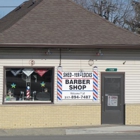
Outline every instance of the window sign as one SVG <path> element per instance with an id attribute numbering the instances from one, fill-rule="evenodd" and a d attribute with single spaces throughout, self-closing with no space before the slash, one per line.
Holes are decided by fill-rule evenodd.
<path id="1" fill-rule="evenodd" d="M 93 86 L 94 88 L 93 82 L 94 84 L 93 79 L 93 72 L 59 72 L 58 70 L 58 89 L 59 101 L 61 97 L 63 101 L 64 100 L 93 100 L 93 93 L 94 89 Z"/>
<path id="2" fill-rule="evenodd" d="M 118 96 L 108 96 L 108 106 L 118 106 Z"/>

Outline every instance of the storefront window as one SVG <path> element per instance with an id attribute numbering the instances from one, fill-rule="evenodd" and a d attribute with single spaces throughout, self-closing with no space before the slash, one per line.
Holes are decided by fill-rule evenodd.
<path id="1" fill-rule="evenodd" d="M 41 68 L 6 68 L 6 84 L 5 89 L 4 102 L 51 102 L 52 100 L 53 90 L 52 92 L 53 87 L 52 83 L 53 75 L 53 69 Z"/>

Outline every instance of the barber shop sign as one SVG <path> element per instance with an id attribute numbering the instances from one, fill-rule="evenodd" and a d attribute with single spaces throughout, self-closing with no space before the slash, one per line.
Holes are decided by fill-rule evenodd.
<path id="1" fill-rule="evenodd" d="M 57 99 L 60 100 L 92 100 L 97 101 L 98 99 L 98 74 L 97 69 L 93 69 L 93 72 L 64 72 L 58 71 L 57 92 Z"/>

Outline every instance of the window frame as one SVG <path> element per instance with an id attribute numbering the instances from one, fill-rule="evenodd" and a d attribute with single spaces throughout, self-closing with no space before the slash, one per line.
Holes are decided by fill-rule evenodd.
<path id="1" fill-rule="evenodd" d="M 7 104 L 18 104 L 16 105 L 25 104 L 31 104 L 29 105 L 34 104 L 54 104 L 54 98 L 55 94 L 54 96 L 55 92 L 54 94 L 55 89 L 54 91 L 55 85 L 55 67 L 53 66 L 3 66 L 3 93 L 2 104 L 6 105 Z M 4 96 L 6 92 L 6 87 L 5 89 L 6 83 L 6 68 L 33 68 L 33 69 L 37 68 L 41 68 L 52 69 L 52 75 L 51 79 L 52 83 L 51 81 L 52 90 L 51 101 L 23 101 L 25 102 L 21 101 L 13 101 L 5 102 L 5 100 Z"/>

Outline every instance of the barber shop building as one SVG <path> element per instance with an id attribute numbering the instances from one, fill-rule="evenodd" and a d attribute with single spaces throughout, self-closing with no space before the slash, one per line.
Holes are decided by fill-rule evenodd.
<path id="1" fill-rule="evenodd" d="M 25 128 L 63 127 L 76 126 L 95 126 L 105 124 L 138 125 L 140 125 L 140 40 L 140 36 L 124 29 L 120 28 L 97 15 L 84 9 L 70 0 L 31 0 L 26 1 L 0 20 L 0 121 L 0 129 Z"/>

